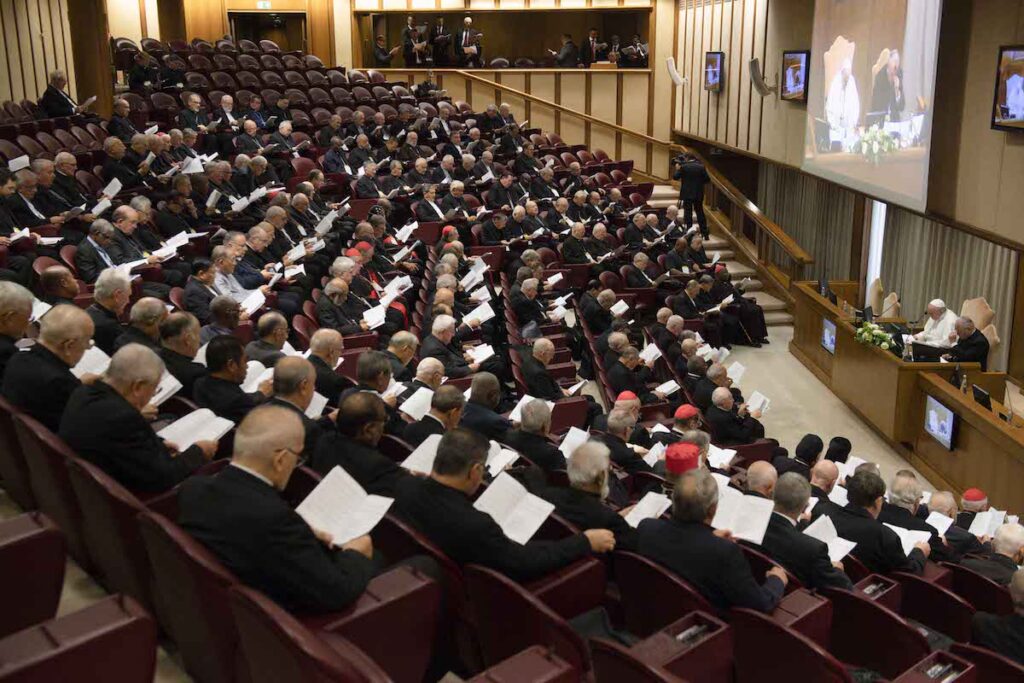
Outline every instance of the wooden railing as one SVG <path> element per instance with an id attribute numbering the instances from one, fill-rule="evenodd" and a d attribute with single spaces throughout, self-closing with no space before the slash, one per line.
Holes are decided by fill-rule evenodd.
<path id="1" fill-rule="evenodd" d="M 707 169 L 713 183 L 705 198 L 705 203 L 711 210 L 710 218 L 717 221 L 720 225 L 733 239 L 733 243 L 758 265 L 762 274 L 767 275 L 781 288 L 789 301 L 788 291 L 790 283 L 804 279 L 804 269 L 814 261 L 813 257 L 790 237 L 784 229 L 769 218 L 749 199 L 695 149 L 673 144 L 672 149 L 674 154 L 689 152 L 702 161 Z"/>

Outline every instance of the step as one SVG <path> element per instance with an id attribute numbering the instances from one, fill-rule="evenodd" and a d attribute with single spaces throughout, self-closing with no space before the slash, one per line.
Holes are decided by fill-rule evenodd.
<path id="1" fill-rule="evenodd" d="M 703 246 L 708 253 L 715 251 L 728 250 L 732 250 L 732 243 L 725 239 L 712 234 L 709 238 L 703 241 Z"/>
<path id="2" fill-rule="evenodd" d="M 732 276 L 733 281 L 736 282 L 746 277 L 754 277 L 756 272 L 753 268 L 737 261 L 727 261 L 723 260 L 723 262 Z"/>
<path id="3" fill-rule="evenodd" d="M 765 324 L 770 327 L 775 326 L 793 325 L 794 317 L 790 314 L 782 311 L 773 311 L 771 312 L 765 312 Z"/>
<path id="4" fill-rule="evenodd" d="M 762 292 L 764 288 L 763 282 L 756 278 L 752 277 L 744 283 L 744 291 L 749 294 Z"/>
<path id="5" fill-rule="evenodd" d="M 786 310 L 786 303 L 774 296 L 764 291 L 750 291 L 746 288 L 750 295 L 761 307 L 765 313 Z"/>
<path id="6" fill-rule="evenodd" d="M 720 261 L 724 262 L 735 261 L 735 253 L 729 248 L 714 249 L 710 248 L 706 248 L 705 251 L 712 260 L 715 254 L 719 254 Z"/>

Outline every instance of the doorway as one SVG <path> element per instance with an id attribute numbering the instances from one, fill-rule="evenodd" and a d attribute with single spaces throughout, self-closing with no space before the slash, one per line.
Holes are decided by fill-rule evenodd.
<path id="1" fill-rule="evenodd" d="M 283 52 L 296 51 L 307 52 L 306 14 L 302 12 L 291 13 L 277 12 L 229 12 L 229 20 L 231 33 L 236 40 L 250 40 L 257 43 L 261 40 L 270 40 L 277 44 Z"/>

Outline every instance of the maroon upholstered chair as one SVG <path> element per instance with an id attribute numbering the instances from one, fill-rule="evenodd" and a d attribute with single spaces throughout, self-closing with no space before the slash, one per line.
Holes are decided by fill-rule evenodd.
<path id="1" fill-rule="evenodd" d="M 32 510 L 36 508 L 36 502 L 31 487 L 28 467 L 14 427 L 13 416 L 18 410 L 4 398 L 0 396 L 0 479 L 5 490 L 15 503 L 25 510 Z"/>
<path id="2" fill-rule="evenodd" d="M 115 595 L 103 599 L 77 612 L 36 625 L 0 640 L 0 683 L 51 683 L 55 681 L 74 681 L 78 683 L 137 683 L 154 680 L 158 631 L 152 618 L 130 597 Z"/>
<path id="3" fill-rule="evenodd" d="M 541 646 L 533 646 L 516 654 L 469 679 L 467 683 L 497 683 L 505 681 L 515 681 L 519 683 L 575 683 L 579 679 L 573 667 L 556 654 Z"/>
<path id="4" fill-rule="evenodd" d="M 968 601 L 976 610 L 986 612 L 1003 615 L 1012 614 L 1013 610 L 1012 600 L 1007 588 L 976 572 L 966 567 L 956 564 L 944 562 L 940 565 L 952 571 L 953 585 L 953 592 Z"/>
<path id="5" fill-rule="evenodd" d="M 82 532 L 100 581 L 108 591 L 124 593 L 137 600 L 149 611 L 153 611 L 150 567 L 138 526 L 138 516 L 145 508 L 140 500 L 99 468 L 78 458 L 67 461 L 72 486 L 82 513 Z"/>
<path id="6" fill-rule="evenodd" d="M 948 589 L 915 575 L 903 572 L 894 572 L 890 575 L 902 585 L 903 597 L 900 611 L 903 616 L 920 622 L 929 628 L 946 635 L 958 642 L 969 642 L 971 638 L 971 622 L 975 609 L 963 599 Z"/>
<path id="7" fill-rule="evenodd" d="M 654 562 L 634 553 L 620 551 L 613 554 L 614 575 L 621 592 L 627 631 L 641 637 L 647 636 L 690 613 L 699 610 L 713 614 L 714 610 L 705 598 L 682 579 Z"/>
<path id="8" fill-rule="evenodd" d="M 56 614 L 64 579 L 66 556 L 64 536 L 53 522 L 42 513 L 30 512 L 0 522 L 0 604 L 4 605 L 0 613 L 0 638 L 51 618 Z"/>
<path id="9" fill-rule="evenodd" d="M 974 664 L 978 672 L 978 677 L 981 682 L 1017 681 L 1024 680 L 1024 665 L 1019 664 L 1008 658 L 983 647 L 968 644 L 954 643 L 951 647 L 950 651 L 957 656 Z"/>
<path id="10" fill-rule="evenodd" d="M 852 679 L 841 663 L 815 642 L 794 630 L 780 624 L 767 615 L 745 608 L 730 609 L 729 620 L 735 635 L 734 665 L 737 683 L 790 683 L 798 680 L 819 683 L 852 683 Z"/>
<path id="11" fill-rule="evenodd" d="M 249 679 L 252 683 L 279 683 L 283 681 L 308 681 L 350 683 L 384 683 L 392 680 L 383 669 L 351 643 L 340 636 L 328 633 L 314 634 L 293 617 L 259 592 L 242 586 L 236 586 L 230 590 L 230 605 L 239 633 L 240 646 L 251 672 Z M 391 657 L 397 660 L 401 656 L 392 651 Z"/>
<path id="12" fill-rule="evenodd" d="M 886 607 L 854 591 L 827 589 L 823 593 L 832 601 L 834 612 L 830 633 L 830 652 L 839 660 L 850 665 L 869 668 L 891 679 L 898 676 L 928 654 L 930 650 L 926 637 L 899 615 Z"/>
<path id="13" fill-rule="evenodd" d="M 66 464 L 68 460 L 76 457 L 67 444 L 35 419 L 19 412 L 14 417 L 15 430 L 27 462 L 32 490 L 41 511 L 47 514 L 65 535 L 69 553 L 87 571 L 93 567 L 82 532 L 82 518 L 80 509 L 72 488 Z"/>
<path id="14" fill-rule="evenodd" d="M 684 679 L 669 673 L 640 659 L 627 648 L 615 642 L 600 638 L 590 640 L 590 648 L 594 669 L 596 683 L 618 683 L 625 681 L 640 683 L 684 683 Z"/>

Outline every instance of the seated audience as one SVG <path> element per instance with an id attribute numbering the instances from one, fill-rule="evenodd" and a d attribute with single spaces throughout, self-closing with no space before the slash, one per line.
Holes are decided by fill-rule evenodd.
<path id="1" fill-rule="evenodd" d="M 566 460 L 562 452 L 549 438 L 551 425 L 551 410 L 543 399 L 536 399 L 527 403 L 522 409 L 519 427 L 507 432 L 502 441 L 527 457 L 530 461 L 547 472 L 566 469 Z"/>
<path id="2" fill-rule="evenodd" d="M 463 391 L 453 386 L 441 386 L 432 394 L 429 412 L 422 419 L 407 426 L 403 434 L 403 440 L 415 447 L 420 445 L 429 435 L 440 435 L 458 426 L 466 400 Z"/>
<path id="3" fill-rule="evenodd" d="M 773 460 L 773 464 L 780 475 L 789 472 L 795 472 L 809 480 L 811 469 L 818 460 L 824 447 L 822 439 L 814 434 L 806 434 L 800 441 L 796 447 L 794 457 L 776 456 Z"/>
<path id="4" fill-rule="evenodd" d="M 30 291 L 15 283 L 0 281 L 0 376 L 2 376 L 9 360 L 18 352 L 16 342 L 23 337 L 28 326 L 32 313 L 34 297 Z"/>
<path id="5" fill-rule="evenodd" d="M 161 346 L 158 352 L 165 364 L 166 370 L 182 384 L 181 395 L 192 401 L 195 381 L 207 375 L 207 368 L 194 360 L 199 349 L 200 327 L 199 322 L 192 313 L 176 312 L 169 315 L 159 326 Z"/>
<path id="6" fill-rule="evenodd" d="M 1003 616 L 984 612 L 977 612 L 972 618 L 972 643 L 985 647 L 1018 663 L 1024 665 L 1024 569 L 1017 569 L 1009 583 L 1009 589 L 1014 610 L 1012 614 Z"/>
<path id="7" fill-rule="evenodd" d="M 266 368 L 274 367 L 278 361 L 286 357 L 283 349 L 288 340 L 289 326 L 283 315 L 275 312 L 269 312 L 260 317 L 256 326 L 258 338 L 248 343 L 245 349 L 248 359 L 262 363 Z"/>
<path id="8" fill-rule="evenodd" d="M 254 408 L 265 401 L 272 391 L 272 380 L 266 380 L 261 383 L 255 392 L 246 392 L 241 385 L 245 382 L 248 372 L 246 353 L 241 341 L 231 335 L 222 335 L 212 339 L 206 346 L 206 366 L 209 374 L 195 381 L 193 395 L 195 402 L 201 407 L 208 408 L 216 414 L 237 424 Z"/>
<path id="9" fill-rule="evenodd" d="M 473 430 L 488 439 L 501 441 L 507 432 L 512 429 L 512 423 L 496 411 L 501 401 L 501 386 L 496 376 L 488 372 L 479 372 L 473 378 L 470 390 L 470 396 L 464 407 L 460 422 L 460 426 Z"/>
<path id="10" fill-rule="evenodd" d="M 314 396 L 316 374 L 312 362 L 300 357 L 287 357 L 282 359 L 274 366 L 273 381 L 273 393 L 267 403 L 289 409 L 301 417 L 305 433 L 305 446 L 302 453 L 306 457 L 311 456 L 319 440 L 324 433 L 334 430 L 335 422 L 328 416 L 308 416 L 307 411 Z"/>
<path id="11" fill-rule="evenodd" d="M 131 295 L 131 285 L 128 277 L 116 269 L 109 268 L 102 271 L 96 281 L 93 291 L 94 303 L 86 309 L 95 326 L 93 337 L 96 346 L 108 355 L 114 355 L 116 342 L 125 329 L 119 320 L 129 302 Z"/>
<path id="12" fill-rule="evenodd" d="M 163 302 L 158 299 L 150 297 L 144 297 L 135 302 L 132 306 L 129 313 L 129 324 L 115 341 L 115 349 L 119 349 L 127 344 L 134 343 L 140 344 L 158 352 L 160 348 L 160 324 L 166 319 L 168 312 Z"/>
<path id="13" fill-rule="evenodd" d="M 985 576 L 1000 585 L 1009 585 L 1014 574 L 1024 562 L 1024 526 L 1016 523 L 1007 523 L 999 527 L 991 541 L 991 552 L 987 553 L 985 557 L 968 557 L 963 559 L 961 564 L 965 567 Z"/>

